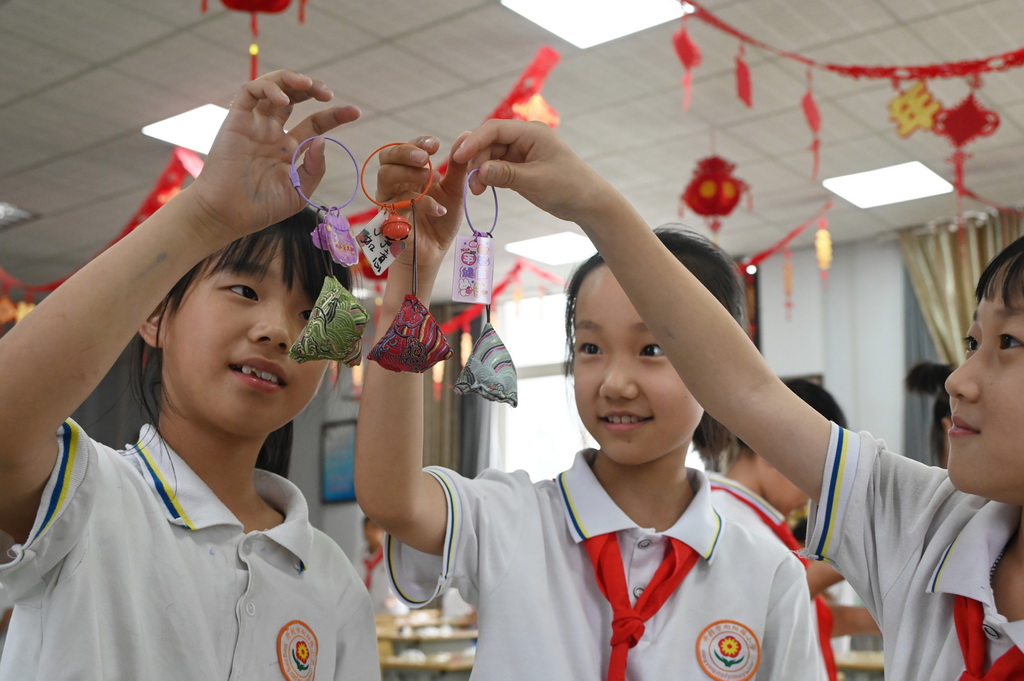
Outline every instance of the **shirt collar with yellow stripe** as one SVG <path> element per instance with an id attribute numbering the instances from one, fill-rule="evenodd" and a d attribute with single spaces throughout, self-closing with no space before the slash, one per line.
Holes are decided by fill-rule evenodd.
<path id="1" fill-rule="evenodd" d="M 596 478 L 588 461 L 594 454 L 593 450 L 578 453 L 572 468 L 559 475 L 556 481 L 564 504 L 565 518 L 571 535 L 577 543 L 594 536 L 639 527 L 614 502 Z M 722 520 L 711 504 L 709 483 L 703 473 L 694 469 L 687 469 L 688 479 L 695 492 L 693 499 L 675 524 L 660 534 L 674 538 L 690 546 L 709 562 L 713 560 L 722 529 Z"/>
<path id="2" fill-rule="evenodd" d="M 151 425 L 145 425 L 140 434 L 139 441 L 125 452 L 132 458 L 163 509 L 169 522 L 191 531 L 221 525 L 233 525 L 241 528 L 242 524 L 180 456 L 169 447 Z M 262 533 L 294 554 L 305 568 L 309 566 L 313 542 L 313 531 L 308 521 L 308 508 L 302 493 L 290 481 L 262 470 L 255 470 L 254 481 L 257 494 L 286 517 L 281 524 Z"/>

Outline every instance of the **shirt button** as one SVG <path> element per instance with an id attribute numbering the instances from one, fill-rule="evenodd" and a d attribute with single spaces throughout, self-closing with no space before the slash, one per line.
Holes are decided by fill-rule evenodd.
<path id="1" fill-rule="evenodd" d="M 998 640 L 1000 638 L 1000 634 L 998 630 L 992 626 L 988 624 L 983 624 L 983 629 L 986 635 L 990 638 L 994 640 Z"/>
<path id="2" fill-rule="evenodd" d="M 641 548 L 646 548 L 650 546 L 652 542 L 648 539 L 643 539 L 637 544 Z"/>
<path id="3" fill-rule="evenodd" d="M 644 587 L 635 587 L 633 590 L 633 596 L 639 598 L 644 591 Z"/>
<path id="4" fill-rule="evenodd" d="M 255 616 L 256 610 L 254 603 L 250 601 L 245 606 L 246 611 L 249 616 Z"/>
<path id="5" fill-rule="evenodd" d="M 241 550 L 243 555 L 247 556 L 251 553 L 252 549 L 252 544 L 251 540 L 247 539 L 242 542 Z"/>

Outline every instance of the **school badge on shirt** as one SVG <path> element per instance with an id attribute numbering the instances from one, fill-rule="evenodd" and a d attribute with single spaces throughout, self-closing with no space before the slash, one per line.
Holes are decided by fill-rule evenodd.
<path id="1" fill-rule="evenodd" d="M 758 638 L 751 629 L 741 623 L 729 620 L 722 620 L 713 623 L 704 629 L 698 638 L 696 649 L 698 661 L 706 674 L 710 677 L 719 681 L 746 681 L 754 676 L 760 661 L 760 644 Z"/>
<path id="2" fill-rule="evenodd" d="M 284 677 L 287 681 L 312 681 L 315 677 L 315 671 L 318 647 L 317 639 L 310 627 L 300 620 L 293 620 L 284 626 L 280 631 L 278 638 L 278 657 L 281 670 Z"/>

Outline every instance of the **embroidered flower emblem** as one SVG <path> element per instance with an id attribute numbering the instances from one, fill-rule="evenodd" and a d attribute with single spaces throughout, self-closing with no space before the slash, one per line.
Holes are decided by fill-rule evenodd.
<path id="1" fill-rule="evenodd" d="M 309 648 L 304 640 L 299 640 L 296 645 L 296 655 L 299 661 L 304 665 L 308 662 L 310 654 Z"/>
<path id="2" fill-rule="evenodd" d="M 719 641 L 718 647 L 723 656 L 730 658 L 735 658 L 741 651 L 742 647 L 739 641 L 735 638 L 731 636 L 727 636 Z"/>

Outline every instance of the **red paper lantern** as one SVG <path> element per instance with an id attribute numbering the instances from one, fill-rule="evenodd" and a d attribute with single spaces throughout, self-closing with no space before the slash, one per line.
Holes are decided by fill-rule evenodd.
<path id="1" fill-rule="evenodd" d="M 712 232 L 717 232 L 721 225 L 719 218 L 730 214 L 739 202 L 744 192 L 748 191 L 748 185 L 743 181 L 733 176 L 734 164 L 718 156 L 711 156 L 698 161 L 693 177 L 681 196 L 683 203 L 696 213 L 709 219 L 708 225 Z"/>

